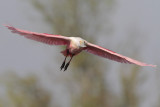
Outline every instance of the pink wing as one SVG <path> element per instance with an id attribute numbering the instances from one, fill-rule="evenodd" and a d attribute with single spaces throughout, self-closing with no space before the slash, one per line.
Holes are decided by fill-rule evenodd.
<path id="1" fill-rule="evenodd" d="M 11 32 L 16 33 L 22 35 L 27 38 L 30 39 L 40 42 L 41 42 L 51 45 L 68 45 L 69 41 L 70 41 L 68 37 L 63 36 L 59 35 L 55 35 L 44 33 L 39 33 L 27 31 L 15 28 L 11 26 L 5 25 L 10 31 L 11 29 Z"/>
<path id="2" fill-rule="evenodd" d="M 135 64 L 141 66 L 149 66 L 156 67 L 156 65 L 146 64 L 142 62 L 137 61 L 128 57 L 121 55 L 112 51 L 96 45 L 89 43 L 85 44 L 87 45 L 87 49 L 86 47 L 87 52 L 97 55 L 102 57 L 107 58 L 111 60 L 112 60 L 123 63 Z"/>

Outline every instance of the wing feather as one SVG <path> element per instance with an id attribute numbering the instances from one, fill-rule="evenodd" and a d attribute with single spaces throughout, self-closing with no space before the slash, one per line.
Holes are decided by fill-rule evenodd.
<path id="1" fill-rule="evenodd" d="M 102 47 L 92 44 L 88 42 L 86 44 L 87 46 L 85 50 L 88 52 L 93 54 L 96 55 L 106 58 L 110 59 L 111 60 L 118 61 L 116 62 L 124 63 L 135 64 L 141 66 L 149 66 L 156 67 L 156 65 L 147 64 L 136 60 L 130 58 L 119 54 L 108 49 L 106 49 Z"/>
<path id="2" fill-rule="evenodd" d="M 69 38 L 70 37 L 67 37 L 59 35 L 55 35 L 44 33 L 39 33 L 27 31 L 15 28 L 11 26 L 7 25 L 4 25 L 10 30 L 11 30 L 12 33 L 16 33 L 21 35 L 29 39 L 30 39 L 40 42 L 45 43 L 51 45 L 68 45 L 69 41 L 70 41 Z"/>

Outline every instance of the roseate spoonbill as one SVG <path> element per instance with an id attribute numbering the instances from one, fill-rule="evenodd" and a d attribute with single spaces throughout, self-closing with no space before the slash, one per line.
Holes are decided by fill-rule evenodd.
<path id="1" fill-rule="evenodd" d="M 32 32 L 15 28 L 11 26 L 7 25 L 5 25 L 12 33 L 16 33 L 21 35 L 29 39 L 31 39 L 36 41 L 45 43 L 51 45 L 66 45 L 66 49 L 65 50 L 61 52 L 65 57 L 65 58 L 60 68 L 62 70 L 64 67 L 64 71 L 67 70 L 68 67 L 73 57 L 78 54 L 83 50 L 85 50 L 90 53 L 96 55 L 112 60 L 123 63 L 135 64 L 141 66 L 147 66 L 156 67 L 156 65 L 147 64 L 130 58 L 119 54 L 108 49 L 106 49 L 97 45 L 90 43 L 87 41 L 79 37 L 67 37 L 59 35 L 55 35 L 44 33 L 40 33 Z M 68 63 L 66 65 L 66 59 L 69 55 L 71 57 Z"/>

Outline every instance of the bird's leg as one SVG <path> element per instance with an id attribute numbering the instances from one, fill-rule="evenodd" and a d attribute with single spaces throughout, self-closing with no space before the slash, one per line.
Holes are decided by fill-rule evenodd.
<path id="1" fill-rule="evenodd" d="M 67 56 L 66 56 L 60 68 L 62 71 L 63 67 L 64 69 L 65 63 Z"/>
<path id="2" fill-rule="evenodd" d="M 62 70 L 63 69 L 65 65 L 66 59 L 69 53 L 69 50 L 67 48 L 67 55 L 66 55 L 64 60 L 60 68 Z"/>
<path id="3" fill-rule="evenodd" d="M 68 67 L 74 55 L 73 53 L 71 57 L 71 58 L 67 64 L 65 66 L 64 71 L 67 70 Z"/>

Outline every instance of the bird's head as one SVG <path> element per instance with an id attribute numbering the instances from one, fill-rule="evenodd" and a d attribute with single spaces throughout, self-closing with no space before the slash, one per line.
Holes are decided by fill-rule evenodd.
<path id="1" fill-rule="evenodd" d="M 82 39 L 79 41 L 80 47 L 84 48 L 88 46 L 86 46 L 87 41 Z"/>

